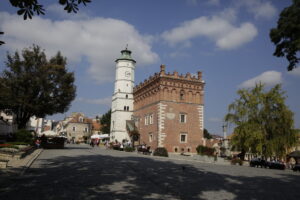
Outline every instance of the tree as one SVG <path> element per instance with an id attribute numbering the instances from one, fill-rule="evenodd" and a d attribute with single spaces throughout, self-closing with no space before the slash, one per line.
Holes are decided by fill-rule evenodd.
<path id="1" fill-rule="evenodd" d="M 40 1 L 36 0 L 9 0 L 12 6 L 20 9 L 17 12 L 18 15 L 23 15 L 23 19 L 25 20 L 28 18 L 32 19 L 32 15 L 33 17 L 35 14 L 39 15 L 43 15 L 45 14 L 45 10 L 43 5 L 38 2 Z M 93 0 L 59 0 L 58 3 L 63 6 L 64 6 L 64 10 L 65 10 L 69 13 L 73 12 L 76 13 L 77 13 L 79 4 L 84 4 L 85 7 L 86 5 L 86 4 L 91 2 Z"/>
<path id="2" fill-rule="evenodd" d="M 212 139 L 212 135 L 206 130 L 208 129 L 204 129 L 203 135 L 204 133 L 204 138 L 208 139 Z"/>
<path id="3" fill-rule="evenodd" d="M 109 134 L 110 132 L 111 115 L 111 108 L 108 112 L 102 115 L 100 122 L 102 126 L 101 127 L 101 131 L 104 133 Z"/>
<path id="4" fill-rule="evenodd" d="M 277 46 L 273 55 L 279 57 L 286 57 L 289 63 L 287 69 L 290 71 L 297 67 L 296 65 L 300 59 L 298 54 L 300 50 L 300 25 L 299 27 L 300 21 L 300 0 L 293 0 L 293 4 L 283 10 L 280 14 L 279 20 L 278 20 L 276 28 L 271 29 L 270 34 L 271 41 Z"/>
<path id="5" fill-rule="evenodd" d="M 264 86 L 260 84 L 251 89 L 242 89 L 237 92 L 240 97 L 233 103 L 228 106 L 229 113 L 225 117 L 225 121 L 226 121 L 235 125 L 234 133 L 231 142 L 233 147 L 241 151 L 243 157 L 246 152 L 262 155 L 266 157 L 274 156 L 278 157 L 282 157 L 287 153 L 289 149 L 295 145 L 297 140 L 296 136 L 296 132 L 294 128 L 293 114 L 285 104 L 285 97 L 280 85 L 278 85 L 266 92 L 264 90 Z"/>
<path id="6" fill-rule="evenodd" d="M 5 44 L 5 42 L 0 40 L 0 46 L 4 44 Z M 4 33 L 5 32 L 0 32 L 0 35 L 3 35 Z"/>
<path id="7" fill-rule="evenodd" d="M 0 109 L 10 109 L 16 116 L 16 122 L 19 129 L 25 128 L 28 121 L 32 116 L 43 117 L 57 113 L 65 113 L 69 108 L 70 104 L 75 97 L 76 93 L 76 88 L 74 85 L 74 74 L 66 70 L 66 59 L 59 52 L 48 61 L 44 52 L 40 48 L 39 46 L 33 45 L 33 47 L 25 48 L 22 52 L 22 59 L 18 52 L 13 55 L 9 54 L 7 55 L 6 68 L 2 73 L 0 77 Z"/>

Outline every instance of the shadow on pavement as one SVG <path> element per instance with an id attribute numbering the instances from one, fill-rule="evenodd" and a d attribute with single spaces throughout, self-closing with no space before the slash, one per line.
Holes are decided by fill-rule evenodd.
<path id="1" fill-rule="evenodd" d="M 42 200 L 51 199 L 101 199 L 105 200 L 118 199 L 184 199 L 188 200 L 199 199 L 272 199 L 300 199 L 300 182 L 298 174 L 288 174 L 282 173 L 279 177 L 275 178 L 264 176 L 235 176 L 211 172 L 202 168 L 200 163 L 198 168 L 188 163 L 184 164 L 180 164 L 165 160 L 158 160 L 150 158 L 129 156 L 125 157 L 117 157 L 106 155 L 97 154 L 74 157 L 63 156 L 47 160 L 40 160 L 41 166 L 29 169 L 24 177 L 10 179 L 1 186 L 0 193 L 0 199 L 38 199 Z"/>

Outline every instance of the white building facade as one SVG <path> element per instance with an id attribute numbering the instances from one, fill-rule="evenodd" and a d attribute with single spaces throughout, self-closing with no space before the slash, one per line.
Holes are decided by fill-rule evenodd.
<path id="1" fill-rule="evenodd" d="M 121 57 L 116 60 L 116 67 L 115 84 L 114 93 L 112 99 L 110 137 L 110 141 L 116 141 L 121 142 L 125 139 L 126 140 L 130 140 L 129 136 L 126 129 L 126 120 L 131 120 L 133 112 L 133 98 L 134 76 L 135 66 L 136 62 L 131 56 L 131 51 L 127 49 L 121 51 Z"/>

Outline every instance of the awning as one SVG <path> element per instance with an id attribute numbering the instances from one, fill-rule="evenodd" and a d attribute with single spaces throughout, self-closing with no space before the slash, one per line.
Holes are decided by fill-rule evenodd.
<path id="1" fill-rule="evenodd" d="M 100 134 L 94 134 L 96 135 L 92 135 L 91 138 L 92 139 L 102 139 L 109 138 L 109 135 L 108 134 L 104 134 L 98 135 Z"/>

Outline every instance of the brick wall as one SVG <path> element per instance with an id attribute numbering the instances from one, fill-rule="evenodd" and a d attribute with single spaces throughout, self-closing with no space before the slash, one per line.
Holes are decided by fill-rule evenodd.
<path id="1" fill-rule="evenodd" d="M 203 122 L 204 116 L 203 109 L 204 82 L 202 79 L 202 73 L 198 71 L 198 77 L 192 77 L 189 72 L 185 76 L 179 75 L 176 71 L 172 74 L 165 72 L 165 66 L 162 65 L 160 73 L 156 73 L 148 79 L 134 88 L 134 116 L 138 121 L 138 129 L 141 135 L 140 140 L 141 143 L 145 143 L 153 149 L 159 147 L 163 147 L 167 148 L 168 152 L 178 152 L 176 153 L 186 152 L 195 153 L 198 145 L 202 143 L 204 125 Z M 145 123 L 145 120 L 149 120 L 148 116 L 153 115 L 153 123 Z M 180 122 L 180 115 L 185 115 L 186 119 L 184 122 Z M 182 142 L 181 139 L 181 134 L 185 134 L 186 141 Z"/>

